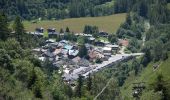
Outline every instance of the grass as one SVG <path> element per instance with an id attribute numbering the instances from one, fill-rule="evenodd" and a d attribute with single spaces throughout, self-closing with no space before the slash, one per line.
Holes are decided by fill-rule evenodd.
<path id="1" fill-rule="evenodd" d="M 170 11 L 170 4 L 169 2 L 167 6 L 168 8 Z"/>
<path id="2" fill-rule="evenodd" d="M 144 98 L 141 100 L 145 100 L 145 99 L 149 100 L 153 99 L 154 100 L 153 98 L 159 98 L 159 95 L 155 95 L 153 91 L 149 90 L 149 89 L 151 85 L 152 84 L 154 83 L 158 74 L 162 74 L 164 78 L 165 81 L 170 80 L 170 72 L 169 74 L 170 68 L 170 59 L 169 57 L 166 61 L 162 61 L 162 63 L 156 71 L 153 71 L 153 65 L 156 63 L 153 63 L 153 62 L 148 65 L 141 73 L 139 76 L 130 75 L 130 76 L 126 81 L 124 85 L 121 89 L 121 94 L 124 98 L 126 100 L 133 100 L 132 95 L 132 87 L 134 82 L 147 82 L 145 83 L 146 89 L 144 91 L 142 96 L 140 97 Z M 169 56 L 170 58 L 170 54 L 169 52 Z M 151 98 L 151 99 L 147 99 L 150 98 Z"/>
<path id="3" fill-rule="evenodd" d="M 31 23 L 31 21 L 25 21 L 23 22 L 25 27 L 26 31 L 34 31 L 36 27 L 42 27 L 46 29 L 49 28 L 56 28 L 58 32 L 61 28 L 66 29 L 64 28 L 69 27 L 72 32 L 82 32 L 84 28 L 85 25 L 93 25 L 98 26 L 100 31 L 105 31 L 110 33 L 114 33 L 119 28 L 120 24 L 124 22 L 125 20 L 126 14 L 124 13 L 122 14 L 116 14 L 108 16 L 97 17 L 93 17 L 77 18 L 71 18 L 57 21 L 53 20 L 54 21 L 50 20 L 46 20 L 35 23 Z"/>

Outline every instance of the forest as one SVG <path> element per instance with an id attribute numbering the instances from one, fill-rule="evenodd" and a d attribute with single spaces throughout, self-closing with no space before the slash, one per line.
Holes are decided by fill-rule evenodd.
<path id="1" fill-rule="evenodd" d="M 17 15 L 21 16 L 23 19 L 27 19 L 28 20 L 40 18 L 45 19 L 59 19 L 77 17 L 93 16 L 97 16 L 108 15 L 113 13 L 113 5 L 110 6 L 106 5 L 102 5 L 106 3 L 106 2 L 110 2 L 113 0 L 1 0 L 0 3 L 0 9 L 2 9 L 9 15 L 9 19 L 13 19 Z"/>

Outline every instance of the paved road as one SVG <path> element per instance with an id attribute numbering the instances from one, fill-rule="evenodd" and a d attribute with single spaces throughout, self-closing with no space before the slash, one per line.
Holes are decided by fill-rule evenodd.
<path id="1" fill-rule="evenodd" d="M 98 66 L 97 67 L 83 74 L 84 77 L 86 78 L 90 72 L 91 73 L 96 72 L 100 70 L 105 67 L 109 67 L 107 66 L 112 65 L 115 63 L 123 60 L 126 59 L 131 56 L 140 56 L 144 54 L 142 53 L 134 53 L 132 54 L 122 54 L 112 55 L 112 57 L 109 57 L 111 58 L 107 61 L 105 61 L 101 64 L 97 64 L 94 66 Z"/>

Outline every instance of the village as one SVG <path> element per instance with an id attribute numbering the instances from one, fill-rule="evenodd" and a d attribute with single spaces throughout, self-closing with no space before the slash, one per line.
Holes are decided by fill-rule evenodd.
<path id="1" fill-rule="evenodd" d="M 87 50 L 87 57 L 80 58 L 79 53 L 80 52 L 81 52 L 79 48 L 79 44 L 75 42 L 72 42 L 68 40 L 63 40 L 56 42 L 55 38 L 54 37 L 58 35 L 63 36 L 64 33 L 62 33 L 56 32 L 55 28 L 49 28 L 51 29 L 47 29 L 49 39 L 46 40 L 44 45 L 42 47 L 33 49 L 34 54 L 35 53 L 39 60 L 44 61 L 48 59 L 52 63 L 53 67 L 55 67 L 59 69 L 58 73 L 62 73 L 62 77 L 64 81 L 70 84 L 74 85 L 74 81 L 81 75 L 85 77 L 85 78 L 88 77 L 89 73 L 92 73 L 97 72 L 102 69 L 102 68 L 111 66 L 115 64 L 116 63 L 134 56 L 143 55 L 141 54 L 125 54 L 124 50 L 128 45 L 128 40 L 118 40 L 118 42 L 113 44 L 107 41 L 102 40 L 100 41 L 96 41 L 96 39 L 91 34 L 79 33 L 75 33 L 74 36 L 76 37 L 83 36 L 81 37 L 86 37 L 88 40 L 88 42 L 84 44 Z M 30 32 L 31 35 L 36 36 L 43 37 L 44 32 L 44 28 L 37 28 L 36 27 L 35 32 Z M 99 32 L 99 37 L 108 38 L 109 34 L 110 33 L 105 32 L 101 31 L 103 32 Z M 53 38 L 51 38 L 49 37 L 53 37 Z"/>

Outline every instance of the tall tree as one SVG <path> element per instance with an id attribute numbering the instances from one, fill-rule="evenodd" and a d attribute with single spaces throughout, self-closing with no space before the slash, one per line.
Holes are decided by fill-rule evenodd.
<path id="1" fill-rule="evenodd" d="M 80 99 L 82 96 L 82 90 L 83 82 L 83 78 L 80 74 L 78 80 L 78 84 L 76 88 L 76 94 Z"/>
<path id="2" fill-rule="evenodd" d="M 91 74 L 89 73 L 87 81 L 87 89 L 89 92 L 92 88 L 92 81 Z"/>
<path id="3" fill-rule="evenodd" d="M 3 12 L 0 12 L 0 39 L 2 40 L 6 40 L 8 38 L 9 34 L 10 30 L 9 32 L 8 25 L 9 27 L 7 17 Z"/>
<path id="4" fill-rule="evenodd" d="M 79 56 L 82 58 L 86 56 L 87 54 L 87 49 L 85 45 L 83 44 L 81 44 L 79 48 Z"/>
<path id="5" fill-rule="evenodd" d="M 66 26 L 66 31 L 64 32 L 70 33 L 70 29 L 67 27 Z"/>
<path id="6" fill-rule="evenodd" d="M 16 39 L 21 43 L 19 44 L 23 44 L 22 41 L 23 43 L 24 34 L 25 32 L 24 27 L 21 20 L 19 16 L 17 16 L 14 22 L 13 26 L 13 30 L 14 30 L 16 35 Z"/>

